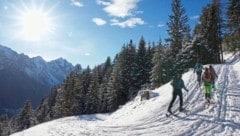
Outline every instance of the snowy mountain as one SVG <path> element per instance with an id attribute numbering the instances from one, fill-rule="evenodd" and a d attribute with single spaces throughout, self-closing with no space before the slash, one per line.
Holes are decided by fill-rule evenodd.
<path id="1" fill-rule="evenodd" d="M 0 104 L 0 113 L 3 113 L 15 109 L 19 108 L 23 106 L 23 102 L 27 99 L 31 100 L 34 106 L 39 105 L 40 100 L 49 93 L 51 87 L 55 85 L 60 84 L 73 69 L 72 64 L 61 58 L 53 61 L 47 62 L 40 57 L 29 58 L 27 55 L 22 54 L 18 54 L 14 51 L 9 48 L 0 45 Z"/>
<path id="2" fill-rule="evenodd" d="M 240 55 L 229 60 L 224 64 L 213 65 L 218 75 L 218 78 L 215 83 L 216 87 L 214 93 L 213 100 L 216 104 L 212 104 L 207 108 L 205 108 L 205 100 L 202 85 L 200 88 L 196 80 L 197 76 L 192 69 L 183 75 L 183 79 L 187 88 L 190 90 L 188 93 L 183 91 L 184 97 L 184 103 L 189 103 L 188 109 L 188 114 L 178 112 L 177 116 L 171 116 L 166 118 L 165 114 L 172 95 L 172 88 L 169 82 L 161 87 L 151 91 L 151 98 L 148 100 L 140 101 L 140 96 L 138 96 L 133 100 L 124 105 L 114 112 L 110 114 L 99 114 L 75 116 L 59 119 L 41 124 L 18 133 L 12 134 L 12 136 L 60 136 L 65 135 L 80 136 L 89 135 L 118 136 L 118 135 L 123 136 L 130 135 L 128 136 L 140 135 L 149 136 L 170 135 L 168 136 L 177 135 L 190 136 L 194 135 L 199 136 L 205 135 L 214 136 L 236 136 L 240 134 L 240 105 L 239 107 L 240 99 Z M 178 98 L 173 108 L 177 108 L 179 104 Z"/>

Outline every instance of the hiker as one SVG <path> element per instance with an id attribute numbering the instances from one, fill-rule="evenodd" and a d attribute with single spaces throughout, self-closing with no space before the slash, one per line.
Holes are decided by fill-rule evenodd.
<path id="1" fill-rule="evenodd" d="M 199 83 L 199 87 L 201 83 L 201 78 L 203 67 L 201 63 L 197 62 L 194 68 L 194 74 L 196 72 L 197 76 L 197 80 Z"/>
<path id="2" fill-rule="evenodd" d="M 168 110 L 169 113 L 172 114 L 171 107 L 172 109 L 173 104 L 176 99 L 177 95 L 178 97 L 179 95 L 180 103 L 179 111 L 183 111 L 184 110 L 183 105 L 183 99 L 182 92 L 182 88 L 186 90 L 188 92 L 189 90 L 185 87 L 184 82 L 181 78 L 182 75 L 178 73 L 173 79 L 173 82 L 172 80 L 171 84 L 173 87 L 173 92 L 172 99 L 169 105 Z"/>
<path id="3" fill-rule="evenodd" d="M 215 79 L 219 77 L 217 75 L 215 71 L 215 70 L 211 64 L 209 67 L 210 75 L 211 73 L 212 83 L 212 87 L 214 90 L 215 86 Z"/>
<path id="4" fill-rule="evenodd" d="M 205 95 L 206 103 L 207 101 L 209 105 L 210 104 L 212 89 L 212 79 L 210 71 L 208 68 L 205 68 L 205 70 L 202 76 L 202 79 L 204 83 L 205 91 Z"/>

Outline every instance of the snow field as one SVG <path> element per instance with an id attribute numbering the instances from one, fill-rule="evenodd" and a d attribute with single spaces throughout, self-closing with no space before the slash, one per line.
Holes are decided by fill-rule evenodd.
<path id="1" fill-rule="evenodd" d="M 163 135 L 174 136 L 217 136 L 240 136 L 240 65 L 240 59 L 238 58 L 231 59 L 226 62 L 225 64 L 213 65 L 218 75 L 218 79 L 216 79 L 215 86 L 216 86 L 213 99 L 214 103 L 209 108 L 205 109 L 204 106 L 205 101 L 203 87 L 198 85 L 196 80 L 197 76 L 191 69 L 186 73 L 182 77 L 189 91 L 188 93 L 183 90 L 184 98 L 184 102 L 189 102 L 188 110 L 191 112 L 187 115 L 180 113 L 175 116 L 165 117 L 168 105 L 171 99 L 172 89 L 170 83 L 166 84 L 159 88 L 152 90 L 152 97 L 148 100 L 140 101 L 140 96 L 122 106 L 115 112 L 108 114 L 103 114 L 83 115 L 59 119 L 41 124 L 21 132 L 13 134 L 12 136 L 139 136 L 137 135 L 146 136 L 159 136 Z M 178 98 L 175 102 L 173 109 L 179 107 L 179 101 Z"/>

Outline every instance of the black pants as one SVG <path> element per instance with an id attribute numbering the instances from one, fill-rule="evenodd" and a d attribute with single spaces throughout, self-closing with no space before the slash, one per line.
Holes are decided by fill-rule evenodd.
<path id="1" fill-rule="evenodd" d="M 171 111 L 171 109 L 173 105 L 173 104 L 175 101 L 177 97 L 178 96 L 179 96 L 180 102 L 180 108 L 182 108 L 183 104 L 183 100 L 182 91 L 178 89 L 174 89 L 173 92 L 172 100 L 171 101 L 168 108 L 168 111 Z"/>
<path id="2" fill-rule="evenodd" d="M 205 98 L 208 99 L 206 98 L 211 99 L 211 94 L 209 93 L 205 93 Z"/>
<path id="3" fill-rule="evenodd" d="M 199 86 L 201 83 L 201 76 L 202 72 L 197 72 L 197 81 L 199 82 Z"/>

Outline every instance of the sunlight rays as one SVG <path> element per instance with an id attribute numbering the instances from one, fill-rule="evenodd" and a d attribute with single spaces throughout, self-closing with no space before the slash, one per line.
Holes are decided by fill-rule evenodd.
<path id="1" fill-rule="evenodd" d="M 41 3 L 35 3 L 35 1 L 33 1 L 28 5 L 22 1 L 21 2 L 21 6 L 12 5 L 18 14 L 15 18 L 16 20 L 16 25 L 18 26 L 17 30 L 16 34 L 17 33 L 19 39 L 29 41 L 40 41 L 47 37 L 51 34 L 53 34 L 56 26 L 54 21 L 54 17 L 51 14 L 56 6 L 53 6 L 47 9 L 45 7 L 45 1 L 41 1 Z"/>

